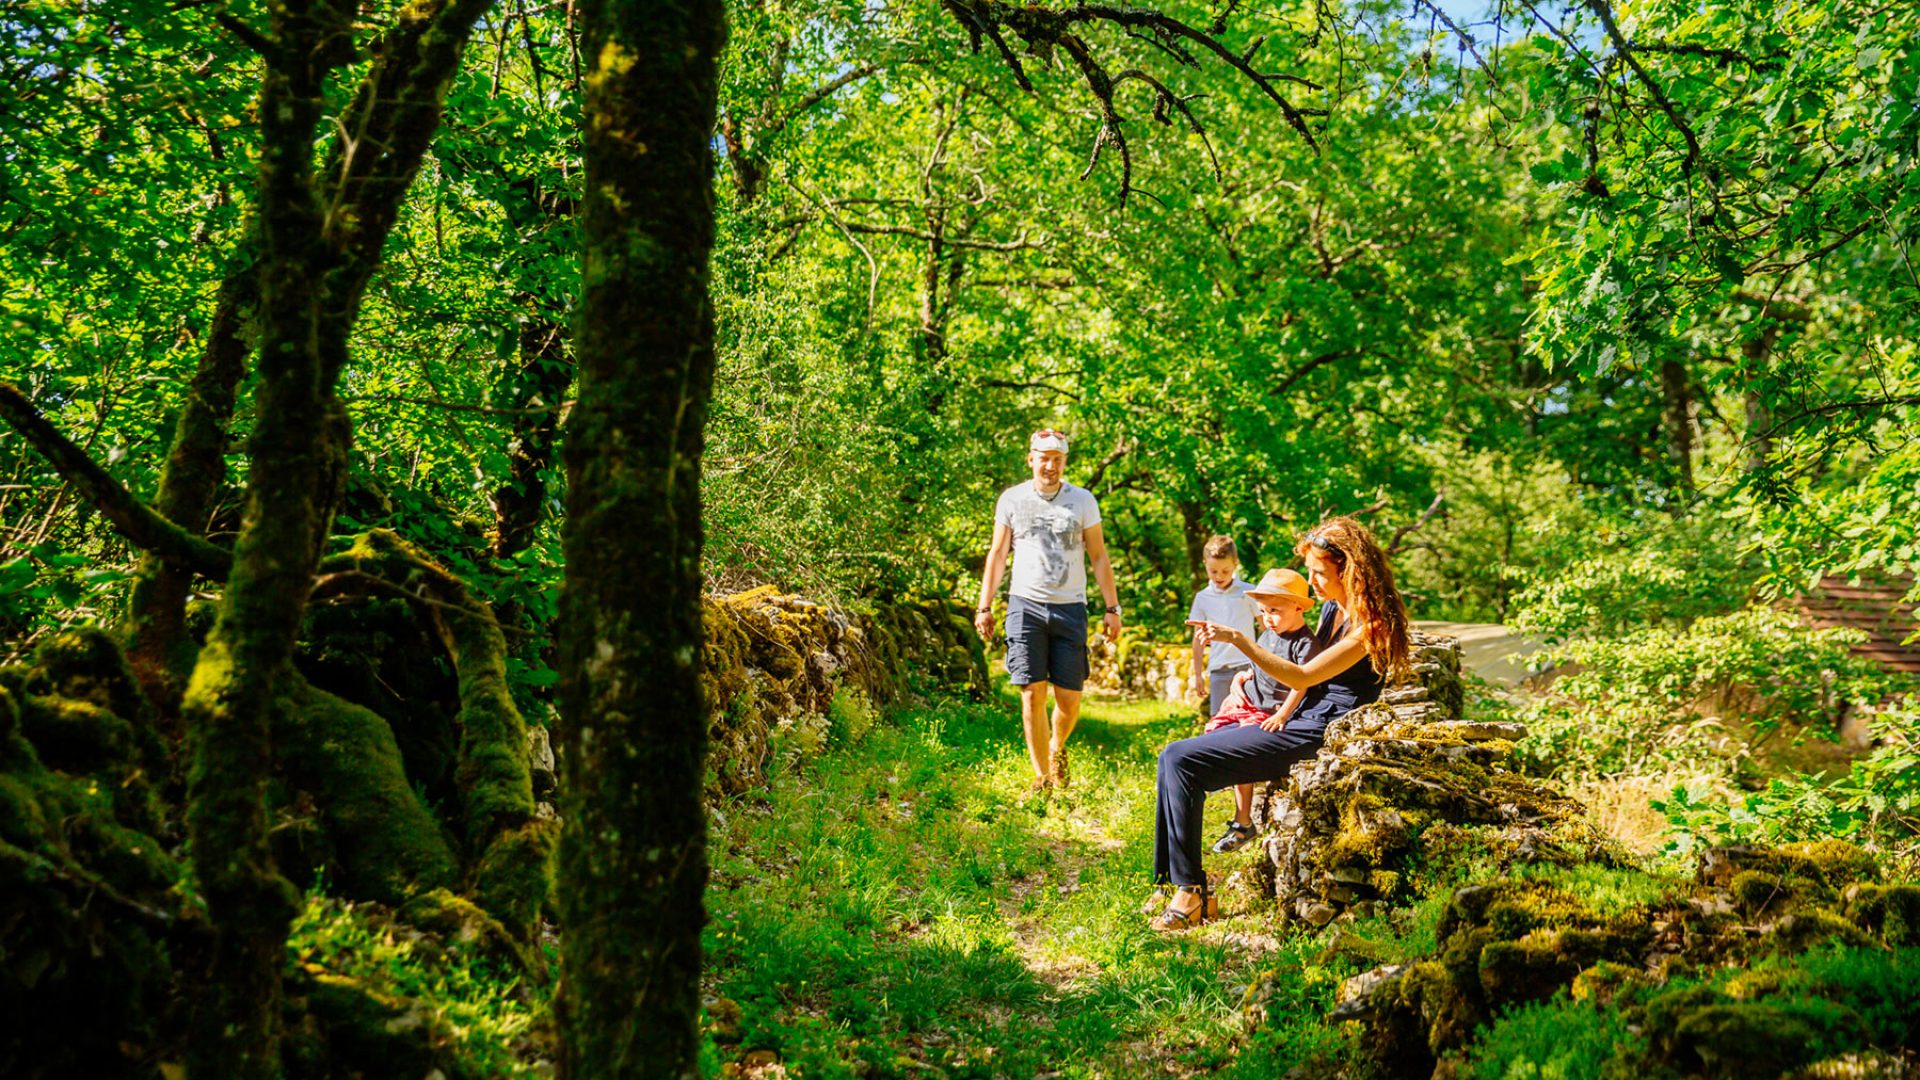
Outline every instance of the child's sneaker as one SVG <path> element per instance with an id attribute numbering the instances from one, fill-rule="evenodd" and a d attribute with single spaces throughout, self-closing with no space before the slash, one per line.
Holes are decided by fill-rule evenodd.
<path id="1" fill-rule="evenodd" d="M 1214 853 L 1226 853 L 1234 851 L 1253 838 L 1254 831 L 1251 825 L 1243 825 L 1231 819 L 1227 824 L 1225 833 L 1212 847 Z"/>

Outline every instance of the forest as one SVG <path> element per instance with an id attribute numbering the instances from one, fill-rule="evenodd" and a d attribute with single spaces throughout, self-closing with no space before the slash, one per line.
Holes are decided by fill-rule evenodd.
<path id="1" fill-rule="evenodd" d="M 0 0 L 0 1075 L 27 1077 L 1072 1077 L 1820 1078 L 1920 1076 L 1920 6 L 1889 0 L 1036 0 Z M 1162 750 L 1199 734 L 1210 710 L 1188 619 L 1217 535 L 1234 539 L 1241 577 L 1312 568 L 1338 521 L 1365 526 L 1413 623 L 1408 662 L 1253 795 L 1252 843 L 1206 859 L 1219 916 L 1170 933 L 1150 922 Z M 996 497 L 1039 479 L 1037 433 L 1061 433 L 1065 480 L 1098 500 L 1085 709 L 1051 787 L 1034 778 L 996 565 Z M 1205 802 L 1207 829 L 1235 812 L 1228 791 Z"/>

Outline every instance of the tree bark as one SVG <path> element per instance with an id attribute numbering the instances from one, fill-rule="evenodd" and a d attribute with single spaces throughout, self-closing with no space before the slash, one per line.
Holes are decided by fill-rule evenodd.
<path id="1" fill-rule="evenodd" d="M 722 0 L 591 0 L 582 6 L 587 73 L 584 116 L 583 296 L 575 346 L 581 381 L 564 448 L 569 483 L 560 635 L 562 784 L 561 903 L 566 935 L 558 1009 L 563 1031 L 562 1075 L 582 1077 L 697 1076 L 700 945 L 707 866 L 701 785 L 707 722 L 698 669 L 701 643 L 701 454 L 714 365 L 708 261 L 714 230 L 712 133 L 717 109 L 717 65 L 726 35 Z"/>
<path id="2" fill-rule="evenodd" d="M 472 25 L 491 0 L 422 0 L 404 6 L 374 49 L 377 55 L 340 124 L 353 135 L 333 140 L 325 199 L 314 166 L 314 135 L 326 107 L 325 86 L 332 71 L 353 61 L 357 0 L 286 0 L 271 6 L 273 29 L 257 108 L 262 130 L 258 203 L 257 322 L 260 378 L 245 508 L 221 607 L 188 683 L 182 706 L 191 748 L 187 817 L 194 866 L 217 934 L 207 999 L 197 1005 L 189 1065 L 192 1075 L 263 1079 L 279 1075 L 277 1044 L 285 937 L 299 897 L 275 868 L 270 851 L 265 795 L 271 772 L 270 707 L 277 683 L 286 674 L 334 507 L 344 484 L 351 423 L 333 388 L 343 366 L 359 303 L 400 205 L 439 120 L 446 90 Z"/>
<path id="3" fill-rule="evenodd" d="M 217 934 L 207 999 L 197 1004 L 189 1064 L 191 1074 L 265 1080 L 279 1075 L 278 1036 L 284 942 L 299 897 L 276 870 L 269 846 L 265 795 L 271 772 L 270 705 L 275 683 L 287 668 L 309 590 L 319 532 L 313 487 L 329 456 L 324 441 L 332 434 L 321 386 L 319 335 L 325 275 L 334 261 L 322 237 L 323 209 L 314 189 L 312 135 L 324 108 L 324 84 L 330 69 L 350 56 L 352 2 L 293 0 L 273 8 L 273 59 L 267 63 L 261 89 L 259 330 L 261 351 L 258 417 L 250 443 L 249 491 L 225 596 L 182 701 L 192 750 L 186 815 L 193 862 Z M 329 41 L 347 43 L 348 50 L 324 47 Z"/>
<path id="4" fill-rule="evenodd" d="M 161 475 L 154 508 L 164 517 L 200 537 L 225 478 L 229 429 L 252 346 L 251 335 L 258 305 L 258 287 L 253 263 L 257 253 L 254 222 L 249 221 L 242 233 L 242 251 L 220 287 L 213 320 L 176 422 L 174 439 Z M 185 609 L 192 577 L 190 566 L 150 553 L 139 565 L 129 602 L 129 661 L 148 698 L 156 707 L 163 728 L 174 726 L 192 659 L 185 628 Z"/>
<path id="5" fill-rule="evenodd" d="M 1666 435 L 1668 459 L 1674 471 L 1675 513 L 1680 512 L 1694 489 L 1692 462 L 1693 430 L 1691 389 L 1687 369 L 1677 360 L 1668 357 L 1661 365 L 1663 412 L 1663 424 Z"/>
<path id="6" fill-rule="evenodd" d="M 490 498 L 495 518 L 490 544 L 490 557 L 501 563 L 529 547 L 544 515 L 546 496 L 545 471 L 550 466 L 558 430 L 560 404 L 574 374 L 567 352 L 566 327 L 545 319 L 529 319 L 521 328 L 517 356 L 503 377 L 498 405 L 515 410 L 508 449 L 509 475 Z M 538 298 L 524 293 L 520 299 L 527 307 L 537 307 Z"/>

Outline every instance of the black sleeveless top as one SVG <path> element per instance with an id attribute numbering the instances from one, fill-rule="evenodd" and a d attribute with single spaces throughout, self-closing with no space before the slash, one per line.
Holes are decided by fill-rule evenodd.
<path id="1" fill-rule="evenodd" d="M 1377 701 L 1385 681 L 1365 654 L 1344 672 L 1307 689 L 1300 707 L 1288 723 L 1289 728 L 1299 725 L 1323 728 L 1333 720 L 1357 707 Z M 1335 628 L 1339 621 L 1339 607 L 1328 600 L 1323 604 L 1318 624 L 1314 634 L 1315 645 L 1310 656 L 1316 656 L 1339 641 Z"/>

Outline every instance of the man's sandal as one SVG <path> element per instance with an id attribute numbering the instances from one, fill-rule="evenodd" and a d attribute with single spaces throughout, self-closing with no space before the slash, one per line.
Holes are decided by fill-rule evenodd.
<path id="1" fill-rule="evenodd" d="M 1052 785 L 1059 788 L 1067 788 L 1070 783 L 1066 750 L 1064 746 L 1053 751 L 1052 755 L 1049 779 Z"/>
<path id="2" fill-rule="evenodd" d="M 1187 930 L 1218 917 L 1217 901 L 1211 894 L 1205 883 L 1198 885 L 1176 885 L 1176 893 L 1198 894 L 1201 903 L 1191 911 L 1176 910 L 1170 902 L 1165 910 L 1150 920 L 1150 928 L 1158 932 L 1166 932 Z"/>

